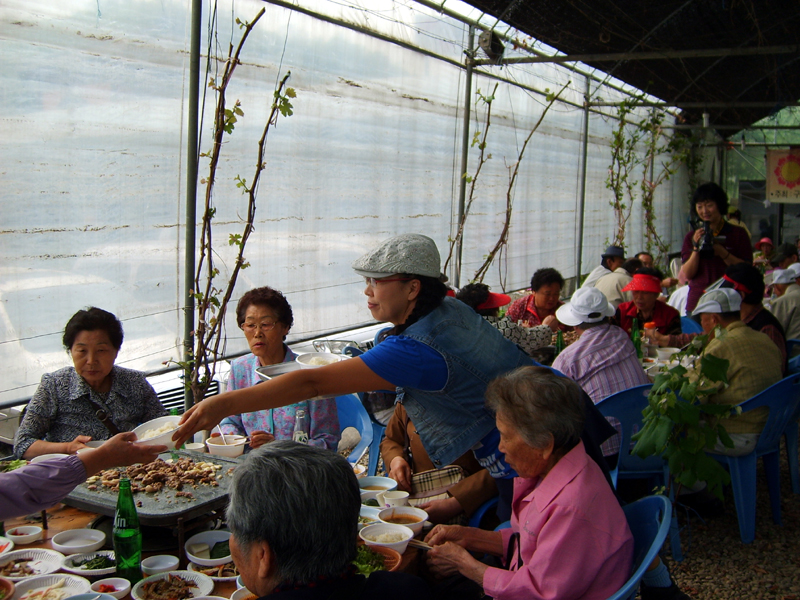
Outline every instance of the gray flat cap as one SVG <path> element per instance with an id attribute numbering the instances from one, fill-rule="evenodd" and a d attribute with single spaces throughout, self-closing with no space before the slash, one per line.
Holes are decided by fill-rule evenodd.
<path id="1" fill-rule="evenodd" d="M 442 275 L 440 269 L 440 256 L 435 243 L 431 238 L 420 234 L 407 233 L 399 235 L 384 241 L 378 246 L 353 262 L 352 267 L 359 275 L 366 277 L 385 277 L 392 274 L 404 273 L 430 277 L 446 281 L 446 276 Z"/>

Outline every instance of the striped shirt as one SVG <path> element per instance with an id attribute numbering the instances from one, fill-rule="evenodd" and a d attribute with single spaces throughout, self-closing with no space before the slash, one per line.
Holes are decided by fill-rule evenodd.
<path id="1" fill-rule="evenodd" d="M 633 344 L 625 332 L 615 325 L 605 324 L 585 330 L 577 341 L 570 345 L 557 356 L 552 366 L 577 382 L 587 393 L 595 404 L 615 393 L 640 385 L 650 383 L 638 360 Z M 620 436 L 616 434 L 600 447 L 605 457 L 619 452 Z M 617 419 L 608 419 L 619 430 Z"/>

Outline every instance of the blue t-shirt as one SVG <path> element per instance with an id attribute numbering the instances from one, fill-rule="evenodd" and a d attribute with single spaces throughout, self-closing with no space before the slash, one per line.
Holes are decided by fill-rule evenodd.
<path id="1" fill-rule="evenodd" d="M 442 390 L 447 382 L 448 372 L 446 361 L 440 353 L 422 342 L 403 336 L 390 336 L 360 357 L 374 373 L 398 387 L 409 387 L 427 391 L 435 391 Z M 509 478 L 516 477 L 516 473 L 504 459 L 504 455 L 498 449 L 500 438 L 499 431 L 494 427 L 472 450 L 480 465 L 489 470 L 494 478 Z"/>

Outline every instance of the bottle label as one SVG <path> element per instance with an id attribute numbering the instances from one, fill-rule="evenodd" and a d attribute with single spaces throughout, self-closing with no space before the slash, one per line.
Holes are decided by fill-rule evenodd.
<path id="1" fill-rule="evenodd" d="M 128 527 L 127 519 L 123 516 L 116 514 L 114 521 L 114 528 L 119 529 L 127 529 Z"/>
<path id="2" fill-rule="evenodd" d="M 294 432 L 293 437 L 293 441 L 303 444 L 308 444 L 308 439 L 309 441 L 308 435 L 305 431 L 299 430 Z"/>

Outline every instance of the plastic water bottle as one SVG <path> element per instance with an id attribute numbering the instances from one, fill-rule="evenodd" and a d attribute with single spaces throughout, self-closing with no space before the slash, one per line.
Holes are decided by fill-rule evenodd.
<path id="1" fill-rule="evenodd" d="M 131 481 L 127 478 L 120 478 L 119 492 L 113 527 L 113 545 L 115 553 L 116 567 L 116 575 L 127 580 L 133 585 L 142 579 L 141 565 L 142 535 L 139 525 L 138 516 L 134 502 L 131 487 Z"/>
<path id="2" fill-rule="evenodd" d="M 308 423 L 305 409 L 298 409 L 295 414 L 295 420 L 293 436 L 293 440 L 298 443 L 304 444 L 308 444 L 309 437 L 308 432 Z"/>

